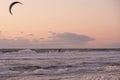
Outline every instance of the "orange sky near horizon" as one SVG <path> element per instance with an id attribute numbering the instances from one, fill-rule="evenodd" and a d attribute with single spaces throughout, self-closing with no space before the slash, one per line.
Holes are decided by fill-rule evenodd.
<path id="1" fill-rule="evenodd" d="M 18 0 L 24 4 L 22 5 L 19 4 L 14 6 L 12 10 L 13 12 L 13 16 L 10 15 L 8 11 L 9 5 L 10 3 L 14 1 L 15 0 L 9 1 L 5 0 L 1 0 L 0 3 L 0 37 L 1 35 L 0 39 L 2 38 L 13 39 L 17 38 L 22 37 L 29 39 L 35 39 L 44 38 L 47 40 L 50 35 L 49 31 L 57 33 L 63 33 L 68 32 L 82 35 L 86 35 L 95 39 L 95 40 L 88 44 L 87 46 L 94 47 L 104 47 L 104 45 L 107 45 L 113 43 L 120 43 L 120 4 L 119 6 L 120 2 L 119 0 L 28 0 Z M 30 33 L 33 36 L 29 36 Z"/>

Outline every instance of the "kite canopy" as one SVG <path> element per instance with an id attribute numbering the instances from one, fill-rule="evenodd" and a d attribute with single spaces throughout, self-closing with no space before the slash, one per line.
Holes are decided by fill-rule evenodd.
<path id="1" fill-rule="evenodd" d="M 9 7 L 9 11 L 12 16 L 12 9 L 15 4 L 23 4 L 20 2 L 16 1 L 12 3 L 11 3 Z"/>

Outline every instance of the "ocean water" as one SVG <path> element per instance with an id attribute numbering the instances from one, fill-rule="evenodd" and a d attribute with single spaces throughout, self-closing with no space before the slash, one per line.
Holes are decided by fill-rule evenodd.
<path id="1" fill-rule="evenodd" d="M 0 52 L 0 80 L 120 80 L 120 49 L 26 49 L 22 50 L 18 49 L 1 49 Z"/>

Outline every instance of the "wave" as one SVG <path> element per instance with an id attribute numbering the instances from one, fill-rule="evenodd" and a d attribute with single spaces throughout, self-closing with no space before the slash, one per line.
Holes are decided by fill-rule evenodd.
<path id="1" fill-rule="evenodd" d="M 23 49 L 25 50 L 12 51 L 0 52 L 0 80 L 41 80 L 119 80 L 120 78 L 118 75 L 120 74 L 120 51 L 113 51 L 115 50 L 109 51 L 83 51 L 75 50 L 71 51 L 71 50 L 66 51 L 50 50 L 40 50 L 40 48 L 37 52 L 37 50 L 27 49 Z"/>
<path id="2" fill-rule="evenodd" d="M 0 52 L 6 53 L 9 52 L 13 52 L 26 51 L 34 51 L 38 53 L 42 53 L 45 52 L 43 53 L 50 52 L 76 52 L 74 51 L 79 52 L 94 52 L 99 51 L 106 52 L 119 51 L 120 51 L 120 49 L 118 48 L 114 49 L 110 48 L 109 50 L 109 48 L 101 49 L 90 49 L 92 48 L 88 49 L 90 48 L 87 48 L 83 49 L 0 49 Z"/>

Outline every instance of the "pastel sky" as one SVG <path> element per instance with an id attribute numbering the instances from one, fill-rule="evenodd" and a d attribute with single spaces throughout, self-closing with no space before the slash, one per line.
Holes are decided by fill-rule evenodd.
<path id="1" fill-rule="evenodd" d="M 0 48 L 110 48 L 120 48 L 120 0 L 18 0 L 23 3 L 23 5 L 19 4 L 17 4 L 13 7 L 12 11 L 13 13 L 13 17 L 9 12 L 9 5 L 15 0 L 0 0 Z"/>

